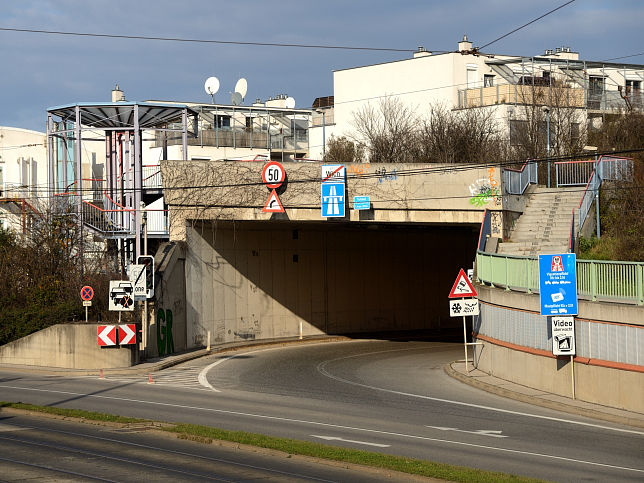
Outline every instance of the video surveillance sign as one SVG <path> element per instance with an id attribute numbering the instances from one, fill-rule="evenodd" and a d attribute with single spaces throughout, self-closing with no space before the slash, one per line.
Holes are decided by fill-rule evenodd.
<path id="1" fill-rule="evenodd" d="M 552 340 L 553 344 L 553 355 L 576 355 L 574 325 L 574 317 L 570 316 L 565 316 L 563 317 L 551 317 Z"/>
<path id="2" fill-rule="evenodd" d="M 564 253 L 566 254 L 543 255 L 539 255 L 539 277 L 540 295 L 541 315 L 549 316 L 562 315 L 578 315 L 578 306 L 576 272 L 576 257 L 574 253 Z"/>

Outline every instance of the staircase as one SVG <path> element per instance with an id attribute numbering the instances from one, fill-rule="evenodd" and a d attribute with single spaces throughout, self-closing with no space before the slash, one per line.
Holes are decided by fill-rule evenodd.
<path id="1" fill-rule="evenodd" d="M 582 194 L 579 187 L 565 188 L 554 188 L 536 187 L 528 196 L 526 208 L 515 224 L 511 232 L 509 240 L 498 245 L 498 253 L 511 255 L 532 256 L 542 253 L 567 253 L 569 249 L 569 244 L 573 209 L 577 210 Z"/>

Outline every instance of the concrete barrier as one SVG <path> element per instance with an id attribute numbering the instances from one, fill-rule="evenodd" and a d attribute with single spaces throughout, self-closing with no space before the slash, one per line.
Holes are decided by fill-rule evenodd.
<path id="1" fill-rule="evenodd" d="M 121 347 L 99 347 L 98 341 L 97 325 L 73 324 L 58 324 L 29 335 L 0 347 L 0 363 L 9 364 L 41 366 L 80 369 L 98 369 L 128 367 L 138 363 L 138 345 L 134 344 Z"/>

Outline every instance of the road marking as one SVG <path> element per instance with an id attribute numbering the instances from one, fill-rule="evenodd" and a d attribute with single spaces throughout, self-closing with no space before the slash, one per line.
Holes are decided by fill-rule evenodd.
<path id="1" fill-rule="evenodd" d="M 348 356 L 326 361 L 318 364 L 317 369 L 320 373 L 328 377 L 337 381 L 356 386 L 389 393 L 421 399 L 486 410 L 538 419 L 547 420 L 613 431 L 640 435 L 644 435 L 644 432 L 613 427 L 548 416 L 532 414 L 518 411 L 509 410 L 471 403 L 440 398 L 416 394 L 399 391 L 373 386 L 352 381 L 334 375 L 328 372 L 325 367 L 329 363 L 345 359 L 389 352 L 394 352 L 404 350 L 415 350 L 413 349 L 397 349 L 356 355 Z M 420 351 L 420 348 L 415 349 Z"/>
<path id="2" fill-rule="evenodd" d="M 401 433 L 327 423 L 251 413 L 219 409 L 159 402 L 155 401 L 99 395 L 47 389 L 42 389 L 4 385 L 0 385 L 0 388 L 74 396 L 141 404 L 149 406 L 153 405 L 178 409 L 187 409 L 222 414 L 302 424 L 368 433 L 386 435 L 411 439 L 464 446 L 502 452 L 532 456 L 548 459 L 553 459 L 589 465 L 642 473 L 644 474 L 644 469 L 625 467 L 552 455 L 470 443 Z M 642 434 L 635 431 L 627 431 L 633 433 Z"/>
<path id="3" fill-rule="evenodd" d="M 365 445 L 383 448 L 387 448 L 392 445 L 374 443 L 362 441 L 352 440 L 346 439 L 339 437 L 328 436 L 316 435 L 310 435 L 311 437 L 318 438 L 329 441 L 338 441 L 356 444 Z"/>
<path id="4" fill-rule="evenodd" d="M 0 423 L 0 432 L 11 432 L 18 431 L 26 429 L 26 428 L 13 425 L 9 424 Z"/>
<path id="5" fill-rule="evenodd" d="M 506 435 L 501 435 L 502 431 L 498 430 L 481 430 L 471 431 L 463 430 L 456 428 L 443 427 L 433 426 L 427 426 L 425 427 L 445 431 L 452 431 L 472 434 L 486 436 L 501 438 L 506 438 Z"/>

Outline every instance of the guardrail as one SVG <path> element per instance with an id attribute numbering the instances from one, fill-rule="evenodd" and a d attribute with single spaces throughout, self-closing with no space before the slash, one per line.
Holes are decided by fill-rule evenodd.
<path id="1" fill-rule="evenodd" d="M 522 165 L 521 169 L 505 168 L 503 171 L 503 185 L 506 193 L 511 194 L 519 195 L 523 194 L 528 185 L 532 183 L 534 184 L 538 183 L 537 170 L 537 162 L 528 160 Z"/>
<path id="2" fill-rule="evenodd" d="M 644 262 L 605 261 L 589 260 L 577 260 L 577 289 L 579 298 L 594 301 L 600 300 L 644 305 Z M 516 290 L 531 293 L 539 293 L 539 280 L 538 257 L 530 256 L 519 256 L 485 253 L 479 250 L 476 256 L 476 274 L 478 282 L 487 283 L 494 287 L 502 287 L 508 290 Z"/>

